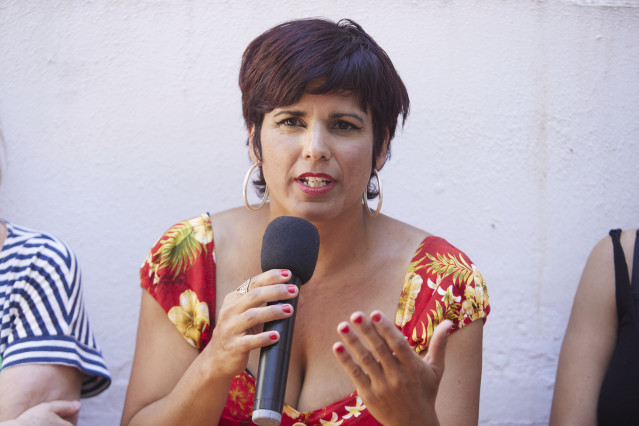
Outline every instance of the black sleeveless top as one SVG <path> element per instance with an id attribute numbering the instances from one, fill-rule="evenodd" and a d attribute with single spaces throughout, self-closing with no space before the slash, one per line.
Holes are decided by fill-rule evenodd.
<path id="1" fill-rule="evenodd" d="M 620 240 L 621 229 L 609 231 L 613 242 L 615 270 L 616 301 L 618 318 L 618 326 L 616 346 L 600 390 L 597 416 L 599 425 L 639 425 L 639 229 L 635 240 L 632 281 L 630 281 L 628 270 Z"/>

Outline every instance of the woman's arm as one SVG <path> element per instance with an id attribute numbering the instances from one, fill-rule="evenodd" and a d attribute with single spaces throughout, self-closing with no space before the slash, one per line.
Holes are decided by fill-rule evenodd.
<path id="1" fill-rule="evenodd" d="M 60 400 L 79 400 L 82 381 L 82 375 L 78 369 L 69 366 L 46 364 L 26 364 L 17 365 L 4 369 L 0 374 L 0 421 L 16 419 L 28 410 L 42 403 Z M 67 420 L 75 424 L 77 420 L 77 409 Z"/>
<path id="2" fill-rule="evenodd" d="M 615 295 L 615 278 L 612 243 L 610 238 L 606 237 L 596 245 L 589 257 L 583 272 L 574 301 L 569 321 L 562 345 L 559 359 L 550 419 L 550 425 L 596 425 L 597 404 L 601 385 L 615 346 L 618 323 Z"/>
<path id="3" fill-rule="evenodd" d="M 482 363 L 483 319 L 478 319 L 456 331 L 448 337 L 445 359 L 445 369 L 437 395 L 435 409 L 441 425 L 478 425 Z"/>
<path id="4" fill-rule="evenodd" d="M 270 270 L 251 279 L 250 290 L 247 294 L 228 293 L 220 309 L 211 340 L 201 354 L 183 338 L 158 303 L 144 290 L 142 298 L 135 354 L 121 424 L 126 425 L 172 424 L 179 425 L 184 424 L 187 418 L 190 425 L 211 424 L 213 419 L 220 418 L 226 402 L 231 381 L 246 368 L 250 351 L 278 342 L 279 335 L 266 332 L 250 333 L 264 323 L 288 317 L 293 313 L 291 305 L 285 304 L 266 306 L 267 302 L 290 299 L 298 295 L 298 287 L 282 284 L 291 277 L 283 275 L 280 270 Z"/>
<path id="5" fill-rule="evenodd" d="M 147 292 L 143 291 L 140 311 L 135 354 L 122 417 L 122 425 L 149 424 L 180 424 L 187 418 L 195 424 L 197 414 L 219 417 L 225 402 L 231 378 L 221 376 L 217 382 L 213 371 L 209 371 L 203 363 L 204 359 L 197 363 L 198 350 L 187 343 L 172 323 L 168 320 L 167 315 L 161 307 Z"/>

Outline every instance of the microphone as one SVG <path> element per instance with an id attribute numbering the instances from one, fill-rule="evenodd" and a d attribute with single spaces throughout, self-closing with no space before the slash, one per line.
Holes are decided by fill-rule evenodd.
<path id="1" fill-rule="evenodd" d="M 301 285 L 306 283 L 313 275 L 317 260 L 319 248 L 319 234 L 315 226 L 300 217 L 281 216 L 269 223 L 263 237 L 261 256 L 261 267 L 263 272 L 272 269 L 289 269 L 292 275 L 289 284 Z M 291 347 L 298 297 L 290 300 L 269 303 L 269 304 L 290 303 L 294 310 L 293 315 L 285 319 L 269 322 L 264 325 L 264 331 L 279 331 L 280 339 L 276 344 L 261 348 L 252 419 L 254 423 L 263 426 L 277 426 L 281 422 L 290 356 Z"/>

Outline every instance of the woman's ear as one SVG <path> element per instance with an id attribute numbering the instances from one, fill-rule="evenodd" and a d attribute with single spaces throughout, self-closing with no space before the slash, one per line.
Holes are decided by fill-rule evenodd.
<path id="1" fill-rule="evenodd" d="M 255 163 L 259 162 L 259 160 L 256 155 L 255 153 L 254 144 L 254 136 L 255 126 L 251 126 L 251 127 L 248 132 L 248 145 L 249 155 L 251 162 Z"/>
<path id="2" fill-rule="evenodd" d="M 387 159 L 387 152 L 389 140 L 389 133 L 388 129 L 385 129 L 385 136 L 383 144 L 379 154 L 375 162 L 375 169 L 379 171 L 384 165 Z"/>

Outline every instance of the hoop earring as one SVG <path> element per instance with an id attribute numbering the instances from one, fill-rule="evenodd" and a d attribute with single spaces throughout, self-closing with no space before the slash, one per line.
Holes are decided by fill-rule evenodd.
<path id="1" fill-rule="evenodd" d="M 379 194 L 379 198 L 376 210 L 372 211 L 369 207 L 367 201 L 367 191 L 364 192 L 363 197 L 363 202 L 366 209 L 369 215 L 373 217 L 377 216 L 380 212 L 383 201 L 383 192 L 382 183 L 378 174 L 377 170 L 373 169 L 373 172 L 376 177 L 378 182 Z"/>
<path id="2" fill-rule="evenodd" d="M 260 203 L 256 208 L 251 207 L 248 201 L 247 194 L 247 189 L 249 180 L 252 173 L 256 167 L 260 166 L 260 163 L 255 163 L 251 166 L 246 175 L 244 179 L 243 186 L 243 197 L 244 203 L 247 209 L 251 211 L 256 211 L 260 209 L 265 203 L 269 195 L 269 190 L 267 185 L 265 191 L 263 198 Z"/>

